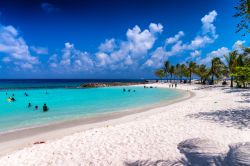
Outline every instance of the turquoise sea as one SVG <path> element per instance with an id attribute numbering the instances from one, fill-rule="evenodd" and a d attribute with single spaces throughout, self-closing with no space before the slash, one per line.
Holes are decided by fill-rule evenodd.
<path id="1" fill-rule="evenodd" d="M 1 132 L 28 127 L 33 127 L 39 125 L 44 125 L 58 121 L 78 118 L 86 116 L 90 116 L 108 112 L 121 111 L 133 108 L 141 108 L 183 96 L 183 92 L 173 89 L 152 88 L 134 87 L 117 87 L 97 88 L 85 89 L 69 88 L 71 89 L 59 87 L 57 88 L 13 89 L 0 89 L 0 132 Z M 42 107 L 45 102 L 49 108 L 49 112 L 43 112 Z M 6 99 L 12 96 L 14 93 L 15 102 L 10 102 Z M 123 88 L 132 90 L 129 92 L 123 92 Z M 36 105 L 39 107 L 38 110 L 34 110 Z M 28 107 L 29 101 L 32 105 L 32 107 Z M 28 96 L 23 95 L 26 92 Z"/>

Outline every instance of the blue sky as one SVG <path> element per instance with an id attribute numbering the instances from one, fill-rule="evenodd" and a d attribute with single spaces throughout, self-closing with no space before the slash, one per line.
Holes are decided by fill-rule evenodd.
<path id="1" fill-rule="evenodd" d="M 209 65 L 210 59 L 215 56 L 222 57 L 232 49 L 236 49 L 241 45 L 248 45 L 249 36 L 243 37 L 239 34 L 235 34 L 236 26 L 239 20 L 231 16 L 235 13 L 234 7 L 237 3 L 232 0 L 158 0 L 109 0 L 105 1 L 97 0 L 90 0 L 84 1 L 76 0 L 38 1 L 10 0 L 1 3 L 0 10 L 0 78 L 150 78 L 154 77 L 153 72 L 155 69 L 161 67 L 163 61 L 169 59 L 173 64 L 186 62 L 192 60 L 198 63 L 205 63 Z"/>

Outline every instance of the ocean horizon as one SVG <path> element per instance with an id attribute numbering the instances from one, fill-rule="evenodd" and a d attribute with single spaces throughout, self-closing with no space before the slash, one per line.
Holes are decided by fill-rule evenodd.
<path id="1" fill-rule="evenodd" d="M 0 79 L 0 89 L 22 89 L 29 88 L 27 89 L 36 88 L 56 88 L 73 87 L 77 87 L 84 83 L 91 83 L 98 82 L 96 83 L 105 82 L 143 82 L 146 80 L 154 80 L 152 79 Z"/>

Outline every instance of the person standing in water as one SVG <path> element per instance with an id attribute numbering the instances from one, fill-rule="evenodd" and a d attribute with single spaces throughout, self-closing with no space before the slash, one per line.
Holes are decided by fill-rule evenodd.
<path id="1" fill-rule="evenodd" d="M 36 110 L 38 110 L 38 106 L 36 104 L 35 109 Z"/>
<path id="2" fill-rule="evenodd" d="M 48 108 L 46 104 L 44 104 L 43 107 L 43 112 L 47 112 L 48 110 Z"/>
<path id="3" fill-rule="evenodd" d="M 28 103 L 28 107 L 31 107 L 32 106 L 30 102 Z"/>

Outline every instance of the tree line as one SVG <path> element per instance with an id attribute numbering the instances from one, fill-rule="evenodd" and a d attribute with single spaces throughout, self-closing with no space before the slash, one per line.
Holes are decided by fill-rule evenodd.
<path id="1" fill-rule="evenodd" d="M 230 86 L 233 87 L 235 81 L 237 87 L 245 88 L 249 85 L 250 81 L 250 48 L 242 48 L 242 50 L 240 51 L 235 50 L 231 52 L 224 56 L 225 63 L 223 63 L 223 59 L 218 57 L 212 58 L 210 63 L 208 66 L 204 64 L 198 64 L 194 61 L 190 61 L 186 63 L 173 65 L 168 61 L 163 62 L 163 66 L 155 71 L 155 75 L 161 79 L 166 78 L 167 81 L 173 81 L 178 80 L 185 83 L 187 82 L 191 83 L 191 81 L 194 76 L 200 78 L 200 84 L 209 84 L 213 85 L 215 81 L 221 80 L 224 78 L 230 78 L 230 82 L 231 82 Z M 223 80 L 224 84 L 227 82 Z"/>

